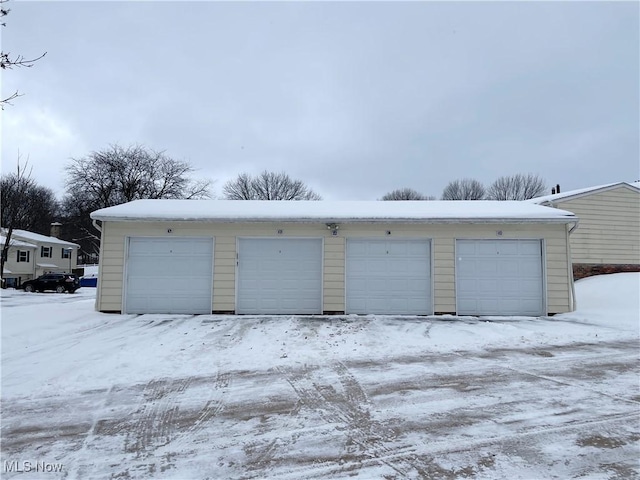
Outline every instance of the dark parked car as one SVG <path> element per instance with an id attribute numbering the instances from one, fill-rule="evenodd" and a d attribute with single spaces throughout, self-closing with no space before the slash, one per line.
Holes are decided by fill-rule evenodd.
<path id="1" fill-rule="evenodd" d="M 64 273 L 57 274 L 46 274 L 32 280 L 26 281 L 19 287 L 28 292 L 41 292 L 47 290 L 53 290 L 60 294 L 65 292 L 74 293 L 80 286 L 79 280 L 76 275 Z"/>

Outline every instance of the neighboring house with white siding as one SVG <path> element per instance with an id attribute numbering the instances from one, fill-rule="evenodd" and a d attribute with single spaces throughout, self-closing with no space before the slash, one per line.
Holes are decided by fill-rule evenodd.
<path id="1" fill-rule="evenodd" d="M 371 314 L 544 315 L 571 311 L 574 307 L 569 237 L 578 220 L 572 213 L 522 202 L 460 201 L 341 202 L 185 200 L 140 200 L 92 212 L 93 223 L 101 232 L 100 264 L 96 309 L 105 312 L 141 313 L 332 314 Z"/>
<path id="2" fill-rule="evenodd" d="M 32 279 L 35 271 L 35 262 L 37 246 L 33 244 L 13 239 L 12 239 L 8 250 L 3 269 L 3 278 L 8 286 L 13 287 L 19 285 L 24 281 Z M 0 234 L 0 249 L 3 249 L 6 241 L 6 237 Z"/>
<path id="3" fill-rule="evenodd" d="M 25 281 L 47 273 L 72 272 L 77 266 L 77 260 L 78 244 L 59 239 L 53 236 L 47 236 L 25 230 L 17 229 L 12 232 L 9 252 L 3 278 L 5 278 L 8 286 L 19 285 Z M 4 245 L 5 238 L 3 235 L 2 244 Z"/>
<path id="4" fill-rule="evenodd" d="M 580 278 L 594 274 L 627 271 L 640 271 L 640 183 L 620 182 L 558 193 L 528 200 L 539 205 L 555 207 L 572 212 L 579 217 L 579 226 L 571 237 L 572 259 L 575 277 Z"/>

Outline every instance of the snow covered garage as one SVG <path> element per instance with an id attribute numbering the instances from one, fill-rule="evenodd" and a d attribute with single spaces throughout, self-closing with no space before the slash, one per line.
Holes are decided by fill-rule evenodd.
<path id="1" fill-rule="evenodd" d="M 127 313 L 352 314 L 428 315 L 435 314 L 484 315 L 540 315 L 566 312 L 573 310 L 573 278 L 571 273 L 569 236 L 578 221 L 573 213 L 525 202 L 459 201 L 336 202 L 184 200 L 140 200 L 92 212 L 95 226 L 101 230 L 101 264 L 96 303 L 98 311 Z"/>

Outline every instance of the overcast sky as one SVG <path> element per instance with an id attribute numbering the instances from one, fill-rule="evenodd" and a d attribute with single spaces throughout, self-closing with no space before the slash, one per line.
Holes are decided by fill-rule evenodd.
<path id="1" fill-rule="evenodd" d="M 194 165 L 197 176 L 215 180 L 214 193 L 220 195 L 224 182 L 242 172 L 283 171 L 302 180 L 327 200 L 375 200 L 394 188 L 408 187 L 439 197 L 448 181 L 469 176 L 488 184 L 500 175 L 537 172 L 552 186 L 559 182 L 564 190 L 640 178 L 639 2 L 493 2 L 355 2 L 351 3 L 129 2 L 12 2 L 2 33 L 2 50 L 30 58 L 48 52 L 33 68 L 2 72 L 3 99 L 17 89 L 24 94 L 2 113 L 2 172 L 15 169 L 18 152 L 31 163 L 35 180 L 63 196 L 67 161 L 113 145 L 142 144 Z"/>

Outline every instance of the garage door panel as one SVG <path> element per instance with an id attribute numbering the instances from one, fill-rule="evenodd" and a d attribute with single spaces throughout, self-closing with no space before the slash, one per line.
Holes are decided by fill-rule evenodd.
<path id="1" fill-rule="evenodd" d="M 243 287 L 247 284 L 251 283 L 256 289 L 265 291 L 272 292 L 276 291 L 280 289 L 283 282 L 279 279 L 275 279 L 271 277 L 258 281 L 248 282 L 243 282 Z"/>
<path id="2" fill-rule="evenodd" d="M 523 293 L 527 292 L 531 292 L 532 295 L 536 295 L 542 293 L 542 286 L 540 282 L 536 279 L 528 280 L 524 279 L 519 282 L 521 289 Z"/>
<path id="3" fill-rule="evenodd" d="M 404 258 L 400 258 L 395 261 L 390 261 L 386 262 L 386 271 L 394 275 L 403 276 L 408 274 L 407 270 L 408 268 L 408 263 Z"/>
<path id="4" fill-rule="evenodd" d="M 456 269 L 456 273 L 460 279 L 475 278 L 477 269 L 475 261 L 471 260 L 466 260 L 464 261 L 458 261 Z"/>
<path id="5" fill-rule="evenodd" d="M 407 243 L 407 253 L 412 256 L 420 258 L 425 255 L 429 255 L 429 244 L 423 244 L 415 242 Z"/>
<path id="6" fill-rule="evenodd" d="M 544 303 L 542 257 L 541 240 L 524 240 L 508 239 L 506 240 L 456 240 L 456 294 L 458 313 L 462 315 L 539 315 L 543 313 Z"/>
<path id="7" fill-rule="evenodd" d="M 468 311 L 476 311 L 478 310 L 477 301 L 476 299 L 461 299 L 459 300 L 458 301 L 458 306 L 459 312 Z M 462 312 L 458 314 L 462 315 Z"/>
<path id="8" fill-rule="evenodd" d="M 407 290 L 408 285 L 407 284 L 407 280 L 402 278 L 390 278 L 387 284 L 389 289 L 390 290 L 394 292 L 398 291 Z"/>
<path id="9" fill-rule="evenodd" d="M 409 253 L 408 250 L 408 246 L 406 242 L 397 242 L 386 242 L 386 254 L 393 256 L 398 256 L 406 258 Z"/>
<path id="10" fill-rule="evenodd" d="M 209 265 L 208 261 L 200 261 L 196 262 L 194 261 L 189 264 L 189 270 L 190 268 L 192 278 L 200 280 L 204 279 L 208 279 L 211 275 L 211 265 Z"/>
<path id="11" fill-rule="evenodd" d="M 491 298 L 482 298 L 477 300 L 476 304 L 478 309 L 482 311 L 497 311 L 500 309 L 499 304 L 499 299 Z"/>
<path id="12" fill-rule="evenodd" d="M 498 266 L 495 260 L 491 259 L 486 259 L 482 258 L 475 262 L 474 271 L 476 275 L 486 276 L 491 275 L 498 273 Z"/>
<path id="13" fill-rule="evenodd" d="M 387 262 L 386 258 L 382 259 L 367 257 L 362 257 L 361 261 L 365 266 L 365 270 L 364 270 L 367 274 L 382 275 L 386 274 L 387 268 Z"/>
<path id="14" fill-rule="evenodd" d="M 352 274 L 363 275 L 367 273 L 367 268 L 368 268 L 367 264 L 363 262 L 359 262 L 359 263 L 353 265 L 351 270 Z"/>
<path id="15" fill-rule="evenodd" d="M 432 312 L 431 291 L 430 241 L 424 239 L 408 240 L 347 239 L 346 274 L 346 313 L 409 314 L 428 314 Z"/>
<path id="16" fill-rule="evenodd" d="M 177 313 L 194 314 L 211 313 L 213 282 L 213 238 L 163 238 L 131 237 L 128 241 L 125 288 L 125 313 Z"/>
<path id="17" fill-rule="evenodd" d="M 539 307 L 539 303 L 538 299 L 523 299 L 522 302 L 522 306 L 524 310 L 526 315 L 537 315 L 536 312 L 538 311 Z"/>
<path id="18" fill-rule="evenodd" d="M 496 261 L 496 267 L 498 274 L 502 275 L 506 275 L 512 277 L 517 277 L 521 266 L 517 259 L 509 259 L 501 258 Z"/>
<path id="19" fill-rule="evenodd" d="M 521 271 L 523 273 L 527 273 L 538 276 L 542 269 L 542 266 L 540 260 L 540 255 L 536 258 L 523 258 L 520 263 Z"/>
<path id="20" fill-rule="evenodd" d="M 537 257 L 541 256 L 541 245 L 539 241 L 522 241 L 519 245 L 519 253 L 523 255 L 529 255 Z"/>
<path id="21" fill-rule="evenodd" d="M 388 279 L 384 278 L 368 278 L 365 282 L 365 287 L 367 291 L 373 290 L 380 291 L 386 290 Z"/>
<path id="22" fill-rule="evenodd" d="M 487 241 L 480 244 L 476 244 L 474 249 L 476 255 L 481 256 L 487 255 L 490 256 L 494 256 L 497 251 L 497 244 L 493 241 Z"/>
<path id="23" fill-rule="evenodd" d="M 262 297 L 256 301 L 252 302 L 256 311 L 255 313 L 261 312 L 266 313 L 273 312 L 271 313 L 277 312 L 280 307 L 280 302 L 273 296 Z"/>
<path id="24" fill-rule="evenodd" d="M 369 243 L 365 243 L 364 252 L 361 252 L 362 256 L 368 257 L 373 256 L 382 255 L 386 254 L 386 244 L 382 242 L 377 242 L 373 243 L 367 242 Z"/>
<path id="25" fill-rule="evenodd" d="M 518 243 L 506 242 L 497 242 L 496 246 L 496 250 L 500 256 L 516 256 L 520 255 L 520 247 Z"/>
<path id="26" fill-rule="evenodd" d="M 366 309 L 366 298 L 364 297 L 360 297 L 353 295 L 350 299 L 351 304 L 352 308 L 357 309 L 362 311 Z"/>
<path id="27" fill-rule="evenodd" d="M 507 315 L 520 314 L 526 314 L 526 308 L 524 308 L 523 301 L 516 299 L 500 299 L 499 302 L 499 308 L 502 313 Z"/>
<path id="28" fill-rule="evenodd" d="M 520 282 L 516 281 L 500 282 L 499 290 L 508 295 L 515 296 L 524 289 Z M 496 291 L 496 288 L 490 290 L 486 293 L 491 293 Z"/>
<path id="29" fill-rule="evenodd" d="M 256 279 L 255 278 L 249 279 L 243 278 L 245 279 L 238 279 L 238 289 L 255 289 L 259 287 L 260 282 Z"/>
<path id="30" fill-rule="evenodd" d="M 475 279 L 461 278 L 459 278 L 457 288 L 460 290 L 469 290 L 473 291 L 476 287 L 476 283 L 477 283 Z"/>
<path id="31" fill-rule="evenodd" d="M 426 259 L 418 259 L 414 260 L 406 262 L 406 270 L 405 270 L 408 275 L 415 275 L 422 276 L 425 271 L 430 271 L 430 261 Z"/>
<path id="32" fill-rule="evenodd" d="M 407 291 L 415 295 L 422 294 L 429 291 L 431 287 L 428 279 L 417 280 L 409 281 L 407 287 L 406 286 Z"/>
<path id="33" fill-rule="evenodd" d="M 475 280 L 473 283 L 475 289 L 482 295 L 487 295 L 491 294 L 499 289 L 499 284 L 500 284 L 499 280 L 495 279 L 487 279 L 483 280 Z"/>
<path id="34" fill-rule="evenodd" d="M 354 257 L 363 257 L 368 255 L 368 246 L 365 242 L 355 241 L 351 241 L 350 246 L 350 254 Z"/>
<path id="35" fill-rule="evenodd" d="M 465 255 L 471 255 L 476 253 L 476 245 L 472 242 L 464 242 L 466 243 L 461 243 L 456 246 L 456 251 L 458 254 Z"/>
<path id="36" fill-rule="evenodd" d="M 367 289 L 367 279 L 364 277 L 361 277 L 357 278 L 352 278 L 350 281 L 350 287 L 353 293 L 354 293 L 353 297 L 355 298 L 357 296 L 356 292 L 365 292 Z"/>

